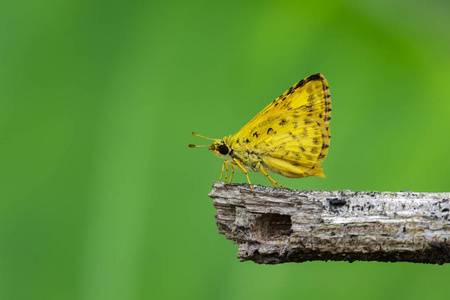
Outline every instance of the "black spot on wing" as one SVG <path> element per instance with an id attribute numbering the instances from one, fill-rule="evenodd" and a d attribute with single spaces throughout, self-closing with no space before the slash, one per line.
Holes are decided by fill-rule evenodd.
<path id="1" fill-rule="evenodd" d="M 312 154 L 316 154 L 319 153 L 319 148 L 317 147 L 312 147 L 310 151 Z"/>
<path id="2" fill-rule="evenodd" d="M 304 121 L 304 125 L 308 125 L 313 123 L 313 121 L 311 119 L 307 118 L 305 118 Z"/>
<path id="3" fill-rule="evenodd" d="M 282 119 L 279 123 L 279 125 L 283 126 L 284 125 L 288 123 L 288 120 L 284 119 Z"/>
<path id="4" fill-rule="evenodd" d="M 305 158 L 309 161 L 313 161 L 314 159 L 314 157 L 308 154 L 305 154 Z"/>
<path id="5" fill-rule="evenodd" d="M 306 78 L 305 81 L 306 81 L 305 83 L 310 81 L 317 80 L 321 80 L 322 82 L 322 77 L 320 73 L 319 73 L 312 75 Z"/>
<path id="6" fill-rule="evenodd" d="M 303 130 L 301 134 L 300 133 L 301 138 L 305 138 L 308 137 L 308 132 L 306 128 L 303 128 Z"/>
<path id="7" fill-rule="evenodd" d="M 290 95 L 293 91 L 294 90 L 292 86 L 290 89 L 289 87 L 289 89 L 286 93 L 286 95 Z"/>
<path id="8" fill-rule="evenodd" d="M 295 89 L 297 89 L 305 85 L 307 81 L 304 80 L 306 79 L 303 79 L 300 81 L 295 85 Z"/>

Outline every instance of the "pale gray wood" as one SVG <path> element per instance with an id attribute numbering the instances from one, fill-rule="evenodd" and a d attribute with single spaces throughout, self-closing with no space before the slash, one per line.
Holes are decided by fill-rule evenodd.
<path id="1" fill-rule="evenodd" d="M 410 191 L 396 192 L 365 192 L 345 190 L 341 191 L 306 191 L 271 188 L 254 185 L 255 197 L 247 184 L 227 184 L 216 182 L 210 194 L 217 212 L 215 218 L 219 233 L 223 234 L 239 246 L 238 258 L 242 261 L 250 260 L 262 264 L 275 264 L 289 262 L 300 262 L 314 260 L 355 261 L 355 260 L 427 263 L 441 264 L 450 262 L 450 222 L 449 218 L 450 202 L 450 193 L 415 193 Z"/>

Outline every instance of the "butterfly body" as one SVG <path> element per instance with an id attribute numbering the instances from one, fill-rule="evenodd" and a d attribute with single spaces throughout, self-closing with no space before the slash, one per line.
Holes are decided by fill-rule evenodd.
<path id="1" fill-rule="evenodd" d="M 300 81 L 266 107 L 237 133 L 220 139 L 215 139 L 213 144 L 208 147 L 215 155 L 225 160 L 222 169 L 222 175 L 226 171 L 225 181 L 227 181 L 228 165 L 232 168 L 230 183 L 235 166 L 242 170 L 250 183 L 247 171 L 260 172 L 269 179 L 273 186 L 279 185 L 267 174 L 270 172 L 293 178 L 313 176 L 325 177 L 320 166 L 327 154 L 330 140 L 329 124 L 331 112 L 331 104 L 329 90 L 327 82 L 322 74 L 315 74 Z"/>
<path id="2" fill-rule="evenodd" d="M 220 158 L 225 159 L 225 163 L 227 163 L 234 166 L 238 166 L 235 161 L 236 160 L 244 167 L 246 171 L 260 172 L 259 165 L 261 161 L 260 153 L 255 152 L 244 145 L 240 145 L 240 143 L 232 140 L 233 136 L 230 135 L 215 143 L 211 146 L 213 153 Z"/>

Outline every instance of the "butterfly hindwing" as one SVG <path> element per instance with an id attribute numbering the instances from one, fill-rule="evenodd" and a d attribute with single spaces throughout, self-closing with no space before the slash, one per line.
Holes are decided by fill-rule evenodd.
<path id="1" fill-rule="evenodd" d="M 291 177 L 323 176 L 319 166 L 325 157 L 328 150 L 328 145 L 325 141 L 326 137 L 326 132 L 322 121 L 314 115 L 308 116 L 306 111 L 302 108 L 297 110 L 286 111 L 271 117 L 265 122 L 258 123 L 251 133 L 252 141 L 247 139 L 242 143 L 254 153 L 258 155 L 269 171 Z"/>

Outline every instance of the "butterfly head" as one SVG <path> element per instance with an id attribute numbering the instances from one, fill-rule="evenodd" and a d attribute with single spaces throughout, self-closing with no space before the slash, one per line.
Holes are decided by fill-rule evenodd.
<path id="1" fill-rule="evenodd" d="M 226 142 L 226 138 L 222 139 L 213 139 L 202 136 L 192 132 L 193 135 L 196 136 L 210 140 L 214 140 L 214 143 L 208 146 L 199 146 L 191 144 L 187 145 L 192 148 L 206 147 L 213 152 L 213 154 L 221 158 L 223 158 L 231 152 L 231 150 L 229 146 L 228 146 Z"/>
<path id="2" fill-rule="evenodd" d="M 221 158 L 223 158 L 231 152 L 231 150 L 224 140 L 218 140 L 208 147 L 210 151 L 211 149 L 213 153 L 213 154 Z"/>

